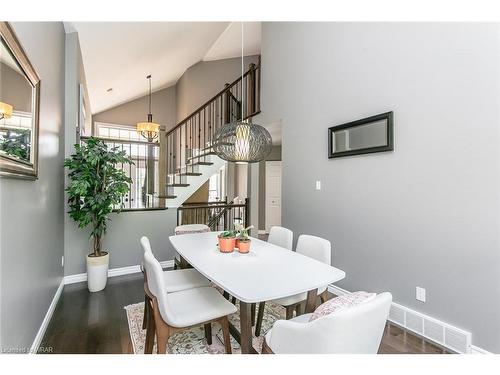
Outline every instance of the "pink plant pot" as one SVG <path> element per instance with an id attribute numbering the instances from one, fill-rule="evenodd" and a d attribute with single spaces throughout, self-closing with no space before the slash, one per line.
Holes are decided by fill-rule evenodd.
<path id="1" fill-rule="evenodd" d="M 230 253 L 234 251 L 236 239 L 234 237 L 232 238 L 225 238 L 219 237 L 218 239 L 219 247 L 220 251 L 224 253 Z"/>

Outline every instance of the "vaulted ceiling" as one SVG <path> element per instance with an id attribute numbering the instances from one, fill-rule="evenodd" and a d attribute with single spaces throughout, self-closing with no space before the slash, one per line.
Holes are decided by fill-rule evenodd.
<path id="1" fill-rule="evenodd" d="M 236 22 L 72 22 L 64 24 L 67 32 L 78 32 L 87 82 L 92 113 L 97 113 L 147 94 L 148 88 L 147 75 L 152 74 L 153 91 L 173 85 L 189 67 L 202 60 L 213 60 L 241 56 L 241 24 Z M 260 39 L 261 35 L 259 22 L 251 22 L 244 25 L 244 55 L 260 54 Z"/>

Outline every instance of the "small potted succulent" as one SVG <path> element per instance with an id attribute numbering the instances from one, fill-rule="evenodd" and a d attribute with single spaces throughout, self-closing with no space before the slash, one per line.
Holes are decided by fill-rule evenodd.
<path id="1" fill-rule="evenodd" d="M 253 228 L 253 225 L 246 228 L 245 228 L 240 224 L 235 224 L 235 227 L 238 234 L 238 236 L 236 240 L 236 248 L 237 246 L 239 252 L 242 253 L 248 253 L 250 249 L 251 241 L 250 237 L 249 236 L 248 231 Z"/>
<path id="2" fill-rule="evenodd" d="M 220 251 L 225 253 L 229 253 L 234 251 L 236 239 L 236 233 L 233 231 L 224 231 L 218 235 L 218 242 Z"/>

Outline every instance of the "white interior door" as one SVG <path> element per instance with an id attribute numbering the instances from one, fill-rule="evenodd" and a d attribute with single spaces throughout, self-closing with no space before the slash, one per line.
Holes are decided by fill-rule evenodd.
<path id="1" fill-rule="evenodd" d="M 266 161 L 266 209 L 265 214 L 266 226 L 265 226 L 267 234 L 272 226 L 281 226 L 281 196 L 282 166 L 281 161 Z"/>

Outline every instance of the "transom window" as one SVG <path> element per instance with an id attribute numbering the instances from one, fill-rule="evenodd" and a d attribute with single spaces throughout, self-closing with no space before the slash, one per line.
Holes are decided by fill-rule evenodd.
<path id="1" fill-rule="evenodd" d="M 131 126 L 96 122 L 96 136 L 102 138 L 110 138 L 114 139 L 127 140 L 140 141 L 147 142 L 147 140 L 139 134 L 137 132 L 135 128 Z"/>

